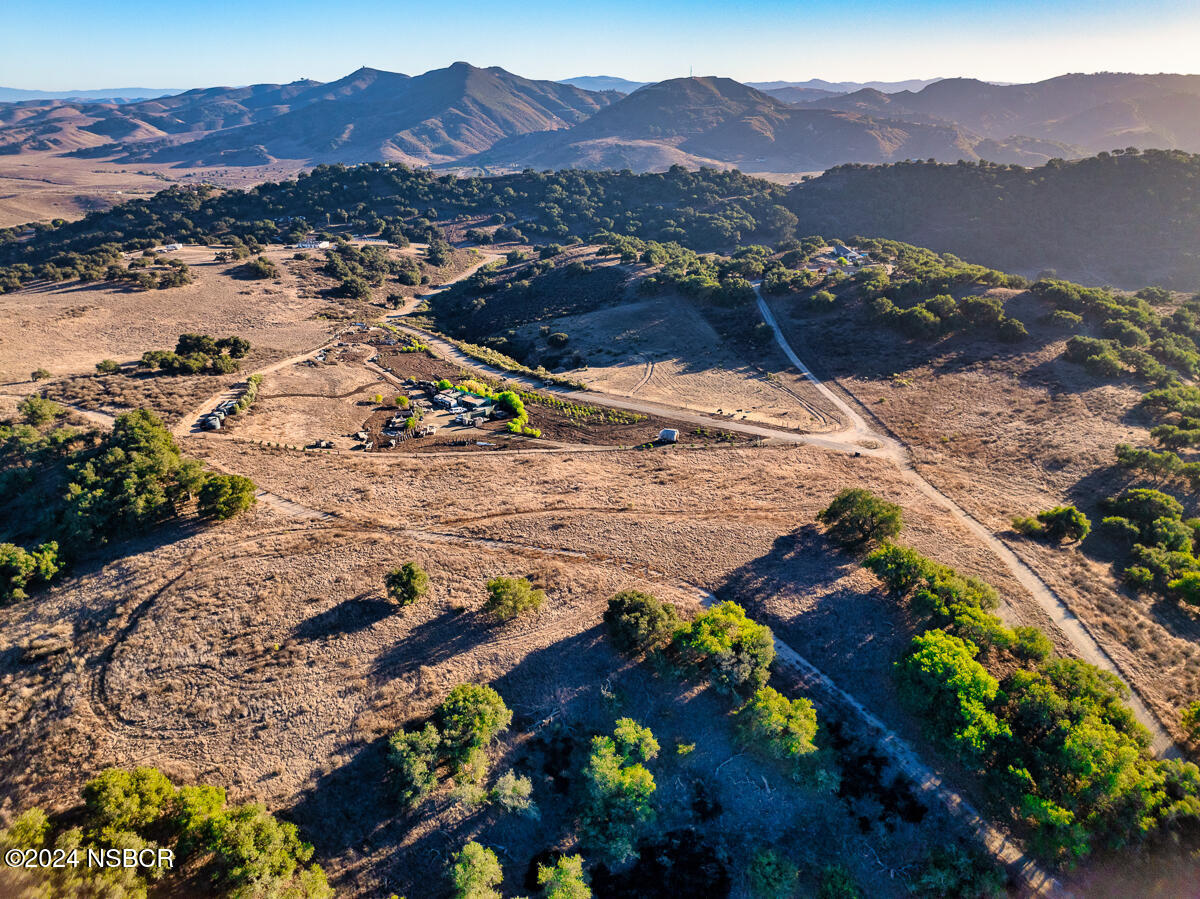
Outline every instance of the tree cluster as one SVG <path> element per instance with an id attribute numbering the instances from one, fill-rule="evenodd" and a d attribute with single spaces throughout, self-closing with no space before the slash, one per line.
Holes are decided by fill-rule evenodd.
<path id="1" fill-rule="evenodd" d="M 1044 858 L 1069 865 L 1100 849 L 1140 843 L 1156 835 L 1200 823 L 1200 769 L 1190 763 L 1156 760 L 1149 752 L 1150 737 L 1125 703 L 1128 691 L 1116 677 L 1080 660 L 1051 658 L 1049 639 L 1035 628 L 1009 630 L 983 609 L 995 605 L 995 590 L 905 548 L 886 543 L 865 561 L 895 596 L 904 596 L 936 626 L 916 636 L 896 671 L 901 694 L 909 708 L 926 721 L 932 734 L 985 777 L 997 811 L 1016 810 L 1018 821 L 1029 830 L 1032 844 Z"/>
<path id="2" fill-rule="evenodd" d="M 215 375 L 236 372 L 239 368 L 239 362 L 250 350 L 249 341 L 237 336 L 215 339 L 207 335 L 193 334 L 181 334 L 174 351 L 151 350 L 144 353 L 139 362 L 140 367 L 177 375 L 204 373 Z"/>
<path id="3" fill-rule="evenodd" d="M 455 687 L 434 713 L 433 719 L 419 729 L 395 731 L 389 739 L 388 758 L 395 790 L 402 803 L 409 808 L 415 806 L 436 787 L 438 767 L 444 764 L 460 783 L 479 786 L 487 775 L 486 748 L 511 723 L 512 713 L 496 691 L 489 686 L 467 683 Z"/>
<path id="4" fill-rule="evenodd" d="M 319 864 L 309 864 L 314 848 L 300 839 L 296 825 L 278 820 L 259 804 L 228 805 L 224 788 L 202 785 L 177 787 L 155 768 L 144 767 L 131 770 L 111 768 L 84 784 L 82 815 L 49 815 L 35 807 L 24 812 L 0 836 L 0 849 L 56 849 L 68 853 L 77 849 L 81 859 L 76 865 L 32 869 L 40 894 L 51 897 L 100 896 L 146 896 L 151 887 L 162 892 L 194 892 L 221 897 L 286 896 L 298 899 L 332 899 L 333 893 Z M 88 849 L 146 850 L 172 849 L 175 863 L 169 867 L 94 867 L 82 860 Z"/>
<path id="5" fill-rule="evenodd" d="M 16 540 L 4 550 L 4 571 L 8 576 L 7 599 L 19 598 L 28 585 L 53 578 L 63 564 L 111 540 L 136 535 L 181 514 L 193 499 L 200 514 L 223 520 L 245 510 L 255 501 L 255 484 L 242 476 L 208 473 L 201 463 L 185 458 L 170 433 L 152 412 L 140 410 L 119 415 L 110 432 L 84 431 L 43 422 L 40 426 L 8 423 L 0 426 L 0 499 L 13 514 L 5 532 Z M 39 545 L 33 551 L 22 549 L 16 544 Z"/>

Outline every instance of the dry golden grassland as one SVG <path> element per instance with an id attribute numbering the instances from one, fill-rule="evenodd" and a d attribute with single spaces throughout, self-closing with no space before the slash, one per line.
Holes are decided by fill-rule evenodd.
<path id="1" fill-rule="evenodd" d="M 231 276 L 240 263 L 215 263 L 215 248 L 187 247 L 167 256 L 185 261 L 193 272 L 195 283 L 170 289 L 139 291 L 104 283 L 84 284 L 74 281 L 31 288 L 0 296 L 0 378 L 10 381 L 27 381 L 31 370 L 41 365 L 55 376 L 90 372 L 100 360 L 131 361 L 151 349 L 173 349 L 178 335 L 185 332 L 243 336 L 262 353 L 289 355 L 319 345 L 335 325 L 316 316 L 331 305 L 319 292 L 327 278 L 318 283 L 304 266 L 291 263 L 293 252 L 274 247 L 263 254 L 280 264 L 280 279 L 248 282 Z"/>
<path id="2" fill-rule="evenodd" d="M 278 180 L 295 172 L 298 167 L 280 164 L 264 167 L 206 167 L 182 169 L 162 164 L 138 163 L 118 163 L 97 159 L 76 159 L 53 152 L 24 152 L 16 155 L 0 155 L 0 227 L 9 227 L 36 221 L 49 221 L 56 218 L 74 220 L 93 210 L 104 209 L 131 199 L 147 197 L 175 183 L 191 184 L 210 183 L 225 187 L 247 188 L 266 180 Z"/>
<path id="3" fill-rule="evenodd" d="M 668 404 L 708 414 L 721 414 L 774 427 L 822 431 L 834 428 L 837 418 L 808 383 L 775 357 L 773 345 L 760 367 L 731 350 L 689 301 L 679 296 L 638 301 L 589 313 L 558 318 L 544 325 L 570 335 L 570 347 L 587 357 L 587 367 L 568 371 L 568 375 L 599 391 Z M 530 337 L 539 326 L 531 325 L 525 329 Z"/>
<path id="4" fill-rule="evenodd" d="M 529 857 L 571 825 L 570 799 L 547 769 L 559 738 L 583 743 L 622 714 L 650 723 L 664 748 L 656 768 L 663 827 L 690 826 L 729 852 L 783 840 L 805 859 L 817 845 L 839 844 L 860 882 L 886 897 L 902 889 L 866 853 L 870 843 L 892 867 L 915 862 L 946 825 L 933 813 L 921 825 L 894 822 L 885 846 L 881 822 L 860 832 L 845 804 L 789 782 L 772 764 L 733 744 L 726 701 L 622 660 L 603 637 L 601 617 L 607 598 L 621 588 L 645 589 L 692 612 L 703 589 L 740 601 L 884 718 L 919 739 L 896 709 L 888 669 L 911 632 L 906 615 L 812 527 L 813 515 L 840 487 L 865 481 L 906 507 L 908 540 L 927 553 L 955 546 L 947 561 L 994 580 L 1018 606 L 1020 598 L 991 558 L 883 464 L 801 448 L 547 454 L 539 457 L 412 458 L 303 454 L 226 441 L 188 439 L 186 451 L 248 476 L 273 493 L 337 517 L 322 523 L 286 518 L 267 502 L 241 521 L 194 533 L 183 528 L 101 567 L 80 570 L 35 600 L 0 610 L 0 680 L 5 684 L 3 784 L 5 794 L 23 802 L 63 803 L 87 776 L 105 765 L 153 764 L 180 777 L 221 783 L 239 798 L 259 797 L 301 823 L 347 895 L 429 894 L 450 852 L 472 836 L 511 848 L 504 858 L 509 883 L 519 884 Z M 495 773 L 512 766 L 533 776 L 542 822 L 457 806 L 445 787 L 414 815 L 404 815 L 387 793 L 381 736 L 430 712 L 453 685 L 469 680 L 493 683 L 516 713 L 514 727 L 492 754 Z M 540 614 L 500 627 L 481 614 L 484 580 L 498 574 L 529 576 L 549 597 Z M 382 598 L 382 573 L 410 558 L 427 568 L 433 585 L 428 598 L 401 613 Z M 699 790 L 725 810 L 706 823 L 689 812 Z M 697 745 L 686 757 L 674 752 L 678 743 Z M 868 821 L 882 813 L 865 799 Z"/>

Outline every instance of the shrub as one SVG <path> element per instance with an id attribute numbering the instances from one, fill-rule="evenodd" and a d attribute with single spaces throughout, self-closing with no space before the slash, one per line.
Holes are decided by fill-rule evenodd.
<path id="1" fill-rule="evenodd" d="M 748 618 L 740 605 L 727 601 L 703 613 L 687 626 L 676 633 L 671 645 L 672 654 L 684 665 L 707 675 L 718 690 L 739 695 L 748 695 L 765 685 L 775 654 L 773 637 L 769 628 Z"/>
<path id="2" fill-rule="evenodd" d="M 1014 343 L 1022 341 L 1028 336 L 1028 330 L 1022 322 L 1014 318 L 1005 316 L 1000 323 L 997 333 L 1000 340 L 1007 342 Z"/>
<path id="3" fill-rule="evenodd" d="M 1083 318 L 1079 314 L 1066 310 L 1060 309 L 1054 311 L 1049 317 L 1051 323 L 1061 327 L 1071 328 L 1073 329 L 1083 324 Z"/>
<path id="4" fill-rule="evenodd" d="M 387 759 L 393 770 L 394 783 L 400 800 L 407 806 L 414 806 L 437 785 L 437 752 L 441 743 L 441 737 L 436 727 L 430 723 L 423 730 L 413 732 L 397 731 L 389 739 Z"/>
<path id="5" fill-rule="evenodd" d="M 1014 629 L 1015 640 L 1012 650 L 1015 655 L 1024 660 L 1040 663 L 1047 660 L 1053 653 L 1053 644 L 1043 631 L 1035 627 L 1029 626 L 1019 626 Z"/>
<path id="6" fill-rule="evenodd" d="M 497 779 L 493 792 L 493 798 L 508 812 L 520 813 L 530 817 L 538 817 L 537 807 L 532 800 L 532 784 L 528 777 L 516 775 L 511 771 L 507 771 Z"/>
<path id="7" fill-rule="evenodd" d="M 51 824 L 45 812 L 35 807 L 27 810 L 18 816 L 9 827 L 0 833 L 0 849 L 38 849 L 42 848 L 51 829 Z"/>
<path id="8" fill-rule="evenodd" d="M 267 279 L 279 277 L 279 271 L 274 262 L 261 255 L 239 267 L 238 274 L 242 277 L 249 279 Z"/>
<path id="9" fill-rule="evenodd" d="M 950 844 L 931 848 L 920 872 L 914 881 L 913 890 L 917 895 L 948 899 L 1002 897 L 1006 895 L 1004 875 L 990 859 L 979 853 Z"/>
<path id="10" fill-rule="evenodd" d="M 536 612 L 544 602 L 545 594 L 542 590 L 533 588 L 531 583 L 525 578 L 496 577 L 487 582 L 488 598 L 483 609 L 501 621 L 507 621 L 527 612 Z"/>
<path id="11" fill-rule="evenodd" d="M 66 413 L 64 409 L 56 403 L 37 395 L 29 395 L 17 405 L 18 414 L 25 423 L 40 428 Z"/>
<path id="12" fill-rule="evenodd" d="M 1183 507 L 1175 498 L 1154 489 L 1137 488 L 1128 490 L 1107 502 L 1109 509 L 1117 515 L 1127 518 L 1144 526 L 1149 526 L 1157 519 L 1164 517 L 1178 519 L 1182 517 Z"/>
<path id="13" fill-rule="evenodd" d="M 614 644 L 621 650 L 627 652 L 642 652 L 667 643 L 680 625 L 680 619 L 673 605 L 661 602 L 653 596 L 634 590 L 626 590 L 618 593 L 610 599 L 603 617 Z"/>
<path id="14" fill-rule="evenodd" d="M 389 572 L 385 577 L 385 585 L 388 597 L 401 606 L 407 606 L 416 602 L 426 594 L 429 586 L 429 579 L 427 574 L 417 563 L 410 561 L 400 567 Z"/>
<path id="15" fill-rule="evenodd" d="M 117 361 L 110 359 L 106 359 L 96 364 L 96 370 L 102 374 L 111 374 L 120 371 L 120 365 Z"/>
<path id="16" fill-rule="evenodd" d="M 248 478 L 237 475 L 215 474 L 209 476 L 200 488 L 198 500 L 198 510 L 200 514 L 222 520 L 226 520 L 251 508 L 257 501 L 257 486 Z"/>
<path id="17" fill-rule="evenodd" d="M 489 686 L 467 683 L 455 687 L 435 712 L 442 734 L 442 745 L 451 761 L 458 767 L 469 761 L 472 754 L 484 750 L 498 734 L 507 728 L 513 716 L 498 693 Z"/>
<path id="18" fill-rule="evenodd" d="M 862 899 L 862 894 L 851 874 L 842 865 L 834 865 L 826 867 L 823 871 L 817 895 L 818 899 Z"/>
<path id="19" fill-rule="evenodd" d="M 553 866 L 539 866 L 537 873 L 537 884 L 543 888 L 546 899 L 590 899 L 592 893 L 586 876 L 583 871 L 583 860 L 579 854 L 560 857 Z"/>
<path id="20" fill-rule="evenodd" d="M 307 863 L 313 854 L 313 847 L 300 840 L 296 826 L 288 822 L 280 822 L 260 805 L 249 804 L 235 808 L 208 820 L 205 827 L 208 833 L 205 847 L 213 853 L 214 880 L 232 886 L 265 886 L 268 893 L 271 885 L 291 878 L 298 864 Z M 332 893 L 324 882 L 324 875 L 318 866 L 312 866 L 320 888 L 316 895 L 331 897 Z"/>
<path id="21" fill-rule="evenodd" d="M 1037 513 L 1036 519 L 1024 518 L 1016 518 L 1013 522 L 1014 529 L 1027 536 L 1041 538 L 1050 542 L 1059 543 L 1065 540 L 1076 541 L 1084 539 L 1091 530 L 1091 523 L 1084 513 L 1073 506 L 1059 506 Z"/>
<path id="22" fill-rule="evenodd" d="M 1200 700 L 1196 700 L 1187 706 L 1181 714 L 1180 723 L 1189 740 L 1200 740 Z"/>
<path id="23" fill-rule="evenodd" d="M 1107 535 L 1128 547 L 1140 539 L 1140 528 L 1127 518 L 1118 516 L 1109 516 L 1101 519 L 1101 527 Z"/>
<path id="24" fill-rule="evenodd" d="M 1168 583 L 1168 589 L 1183 601 L 1191 605 L 1200 606 L 1200 572 L 1194 571 L 1188 571 Z"/>
<path id="25" fill-rule="evenodd" d="M 1153 587 L 1154 581 L 1154 576 L 1150 569 L 1143 566 L 1135 565 L 1126 568 L 1123 572 L 1123 579 L 1127 586 L 1134 590 L 1141 591 L 1148 591 Z"/>
<path id="26" fill-rule="evenodd" d="M 133 771 L 113 768 L 106 770 L 83 787 L 83 797 L 89 826 L 94 832 L 143 831 L 160 817 L 175 798 L 176 790 L 169 780 L 156 768 L 140 767 Z"/>
<path id="27" fill-rule="evenodd" d="M 561 332 L 555 332 L 548 335 L 547 342 L 550 346 L 556 349 L 560 349 L 566 346 L 569 341 L 569 336 Z"/>
<path id="28" fill-rule="evenodd" d="M 503 880 L 502 871 L 495 852 L 471 840 L 456 854 L 450 875 L 456 899 L 500 899 L 501 893 L 496 889 Z"/>
<path id="29" fill-rule="evenodd" d="M 736 715 L 745 740 L 750 745 L 763 748 L 776 757 L 783 759 L 798 759 L 816 751 L 814 740 L 818 728 L 816 712 L 809 700 L 802 698 L 791 700 L 769 686 L 760 688 Z"/>
<path id="30" fill-rule="evenodd" d="M 0 543 L 0 603 L 27 598 L 26 588 L 37 583 L 49 583 L 62 567 L 59 557 L 59 546 L 57 542 L 49 541 L 30 551 L 11 543 Z"/>
<path id="31" fill-rule="evenodd" d="M 633 855 L 637 829 L 654 814 L 649 801 L 656 789 L 654 778 L 641 762 L 652 760 L 659 747 L 648 730 L 625 718 L 617 723 L 620 731 L 624 724 L 624 736 L 621 740 L 605 736 L 593 737 L 591 754 L 584 770 L 584 803 L 580 817 L 580 837 L 585 844 L 594 846 L 619 863 Z"/>
<path id="32" fill-rule="evenodd" d="M 897 535 L 902 528 L 902 514 L 899 506 L 881 499 L 867 490 L 859 488 L 847 488 L 838 493 L 832 503 L 818 514 L 818 520 L 827 525 L 830 533 L 841 543 L 852 546 L 883 540 Z"/>
<path id="33" fill-rule="evenodd" d="M 778 853 L 768 848 L 761 848 L 754 852 L 746 868 L 747 883 L 751 895 L 757 899 L 787 899 L 795 894 L 799 873 L 797 867 Z"/>
<path id="34" fill-rule="evenodd" d="M 35 382 L 48 379 L 52 376 L 50 372 L 43 368 L 37 368 L 31 374 L 31 380 Z"/>

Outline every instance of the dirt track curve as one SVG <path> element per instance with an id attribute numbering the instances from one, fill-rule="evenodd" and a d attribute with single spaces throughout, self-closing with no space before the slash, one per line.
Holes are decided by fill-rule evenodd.
<path id="1" fill-rule="evenodd" d="M 1040 577 L 992 532 L 916 471 L 903 444 L 891 437 L 877 434 L 849 403 L 817 378 L 792 349 L 756 283 L 754 287 L 760 312 L 772 331 L 779 346 L 797 368 L 851 423 L 850 431 L 864 439 L 873 439 L 881 446 L 878 454 L 892 461 L 912 485 L 944 508 L 991 550 L 1068 638 L 1083 659 L 1118 676 L 1131 692 L 1129 702 L 1137 718 L 1151 732 L 1153 752 L 1163 758 L 1180 758 L 1182 754 L 1158 718 L 1151 712 L 1111 658 L 1092 635 L 1088 627 Z"/>

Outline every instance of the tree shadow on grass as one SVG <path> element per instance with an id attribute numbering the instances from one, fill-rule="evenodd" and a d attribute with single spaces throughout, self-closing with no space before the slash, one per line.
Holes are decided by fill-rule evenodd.
<path id="1" fill-rule="evenodd" d="M 720 600 L 750 601 L 773 592 L 779 581 L 795 582 L 799 578 L 807 582 L 835 580 L 857 565 L 858 559 L 832 540 L 816 524 L 807 524 L 790 533 L 777 537 L 768 553 L 746 563 L 730 572 L 715 592 Z"/>
<path id="2" fill-rule="evenodd" d="M 504 812 L 494 803 L 447 814 L 454 802 L 447 790 L 449 771 L 439 768 L 440 787 L 413 810 L 405 809 L 392 791 L 385 736 L 355 748 L 349 762 L 317 778 L 285 816 L 299 826 L 305 839 L 313 843 L 322 862 L 337 860 L 336 867 L 354 878 L 361 859 L 370 858 L 371 884 L 355 880 L 355 888 L 371 895 L 438 895 L 454 853 L 472 838 L 496 850 L 505 866 L 505 882 L 517 883 L 530 855 L 556 840 L 571 822 L 572 807 L 543 771 L 548 741 L 539 742 L 547 708 L 556 709 L 555 721 L 591 721 L 603 707 L 601 686 L 618 663 L 610 653 L 594 651 L 601 634 L 600 625 L 530 653 L 492 684 L 514 711 L 514 721 L 505 741 L 511 748 L 502 758 L 494 759 L 487 785 L 508 768 L 533 779 L 535 800 L 543 812 L 540 820 Z M 458 654 L 490 632 L 472 622 L 470 616 L 447 613 L 422 626 L 418 639 L 437 646 L 445 641 L 449 629 L 477 635 L 444 648 L 445 655 Z M 419 648 L 406 640 L 384 653 L 376 671 L 390 677 L 413 659 L 412 664 L 437 664 L 428 657 L 429 645 Z M 560 759 L 561 765 L 573 771 L 578 760 Z M 417 722 L 395 721 L 396 728 Z M 579 741 L 586 744 L 590 730 Z"/>
<path id="3" fill-rule="evenodd" d="M 325 637 L 342 636 L 365 630 L 394 613 L 398 607 L 387 600 L 364 593 L 343 602 L 302 622 L 295 628 L 293 636 L 298 639 L 313 640 Z"/>
<path id="4" fill-rule="evenodd" d="M 496 626 L 483 614 L 447 610 L 414 628 L 407 636 L 378 655 L 372 667 L 372 675 L 381 681 L 398 677 L 422 667 L 434 667 L 450 658 L 467 652 L 479 645 L 496 638 Z"/>

